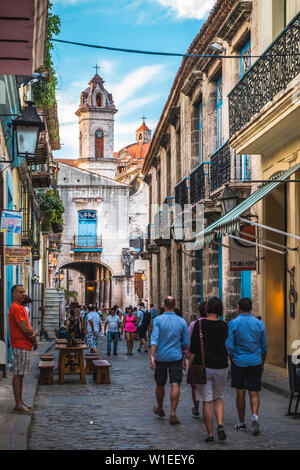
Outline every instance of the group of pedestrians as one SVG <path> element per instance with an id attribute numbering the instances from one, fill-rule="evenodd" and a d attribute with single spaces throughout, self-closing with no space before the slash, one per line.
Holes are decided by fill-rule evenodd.
<path id="1" fill-rule="evenodd" d="M 261 379 L 267 352 L 267 344 L 264 323 L 251 314 L 252 306 L 251 300 L 247 298 L 240 299 L 238 303 L 238 316 L 228 324 L 220 319 L 223 314 L 223 306 L 221 300 L 216 297 L 212 297 L 206 302 L 201 304 L 199 309 L 200 317 L 188 327 L 184 319 L 175 313 L 175 298 L 167 297 L 164 303 L 164 312 L 154 320 L 150 346 L 150 368 L 155 371 L 157 405 L 153 407 L 153 412 L 160 417 L 164 417 L 163 403 L 165 392 L 164 388 L 169 374 L 171 389 L 170 397 L 171 403 L 170 424 L 179 424 L 179 420 L 176 415 L 176 411 L 180 396 L 180 386 L 186 366 L 187 355 L 189 356 L 188 371 L 194 371 L 205 370 L 206 380 L 197 380 L 195 373 L 191 382 L 193 402 L 192 415 L 199 416 L 199 403 L 203 402 L 203 416 L 207 433 L 205 443 L 214 442 L 213 426 L 214 414 L 217 422 L 217 432 L 219 440 L 224 441 L 227 437 L 224 427 L 224 408 L 223 395 L 227 380 L 229 361 L 231 365 L 231 386 L 236 389 L 236 402 L 239 421 L 235 427 L 238 431 L 246 429 L 245 419 L 246 395 L 246 389 L 249 393 L 252 416 L 251 423 L 253 434 L 256 435 L 260 432 L 258 415 L 259 407 L 259 392 L 261 388 Z"/>

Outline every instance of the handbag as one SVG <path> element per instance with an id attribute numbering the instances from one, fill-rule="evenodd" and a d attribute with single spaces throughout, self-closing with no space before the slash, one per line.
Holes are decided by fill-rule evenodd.
<path id="1" fill-rule="evenodd" d="M 200 319 L 199 320 L 199 331 L 201 350 L 202 364 L 200 365 L 191 365 L 188 370 L 187 375 L 187 383 L 191 385 L 197 385 L 206 384 L 206 371 L 205 367 L 204 350 L 203 338 L 202 327 L 202 323 Z"/>

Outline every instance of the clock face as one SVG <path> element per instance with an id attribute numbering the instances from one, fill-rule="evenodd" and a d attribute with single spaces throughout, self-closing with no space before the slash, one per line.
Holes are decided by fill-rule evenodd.
<path id="1" fill-rule="evenodd" d="M 100 139 L 101 138 L 103 137 L 103 132 L 101 130 L 97 130 L 95 134 L 96 138 Z"/>

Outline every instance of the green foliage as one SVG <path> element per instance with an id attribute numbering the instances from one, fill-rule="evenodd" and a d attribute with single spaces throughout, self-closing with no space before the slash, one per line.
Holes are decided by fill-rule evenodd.
<path id="1" fill-rule="evenodd" d="M 63 222 L 62 215 L 64 212 L 64 207 L 60 198 L 58 192 L 52 189 L 45 190 L 40 190 L 38 194 L 39 199 L 40 203 L 40 209 L 42 216 L 42 224 L 41 228 L 42 232 L 50 232 L 52 227 L 52 223 L 56 223 L 63 226 Z"/>
<path id="2" fill-rule="evenodd" d="M 53 6 L 50 2 L 49 6 L 48 17 L 48 38 L 46 46 L 46 50 L 45 61 L 40 70 L 47 69 L 49 76 L 48 80 L 40 80 L 33 85 L 33 95 L 34 101 L 36 106 L 42 106 L 46 109 L 52 105 L 54 105 L 56 101 L 55 98 L 55 90 L 57 83 L 57 79 L 53 65 L 52 56 L 53 44 L 51 40 L 54 35 L 59 35 L 61 23 L 58 15 L 53 15 L 51 11 Z"/>
<path id="3" fill-rule="evenodd" d="M 77 297 L 78 293 L 74 290 L 70 291 L 66 289 L 64 289 L 65 299 L 66 300 L 68 300 L 68 298 L 71 298 L 75 301 L 73 302 L 77 302 Z"/>

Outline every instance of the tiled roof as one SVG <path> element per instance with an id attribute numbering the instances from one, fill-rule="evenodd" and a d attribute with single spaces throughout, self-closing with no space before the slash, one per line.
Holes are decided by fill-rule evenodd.
<path id="1" fill-rule="evenodd" d="M 138 132 L 144 130 L 150 131 L 150 130 L 147 125 L 143 122 L 143 123 L 140 127 L 136 132 Z"/>
<path id="2" fill-rule="evenodd" d="M 132 158 L 139 159 L 143 159 L 145 158 L 150 146 L 150 142 L 148 143 L 137 143 L 131 144 L 125 147 L 118 152 L 117 151 L 117 156 L 122 150 L 126 150 L 129 153 Z"/>

